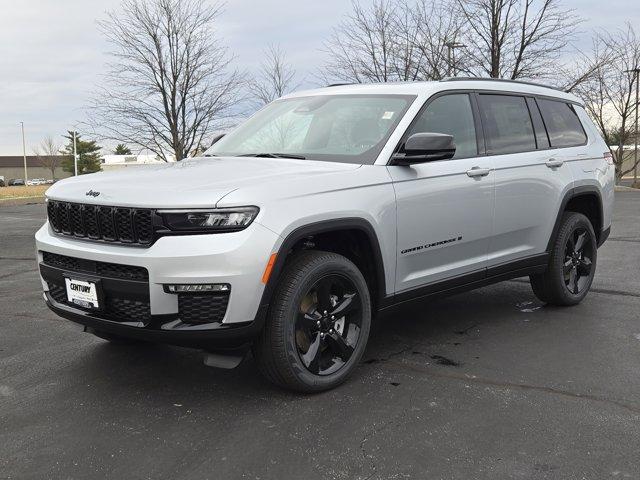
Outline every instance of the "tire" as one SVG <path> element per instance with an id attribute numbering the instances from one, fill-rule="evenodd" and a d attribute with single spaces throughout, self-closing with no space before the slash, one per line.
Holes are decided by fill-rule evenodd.
<path id="1" fill-rule="evenodd" d="M 259 370 L 270 382 L 287 389 L 307 393 L 328 390 L 344 382 L 357 366 L 364 352 L 369 334 L 371 322 L 371 302 L 367 284 L 360 270 L 348 259 L 335 253 L 307 250 L 295 255 L 285 267 L 276 289 L 263 331 L 253 344 L 253 353 Z"/>
<path id="2" fill-rule="evenodd" d="M 588 293 L 595 274 L 597 257 L 597 244 L 594 229 L 587 217 L 582 214 L 573 212 L 567 212 L 562 216 L 561 224 L 553 244 L 547 270 L 543 273 L 529 276 L 533 291 L 537 298 L 546 303 L 559 306 L 569 306 L 579 304 Z"/>

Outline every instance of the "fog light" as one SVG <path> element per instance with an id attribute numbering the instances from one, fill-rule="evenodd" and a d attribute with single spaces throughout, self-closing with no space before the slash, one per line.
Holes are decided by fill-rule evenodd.
<path id="1" fill-rule="evenodd" d="M 170 285 L 164 285 L 165 292 L 170 293 L 195 293 L 218 292 L 229 292 L 231 288 L 229 284 L 172 284 Z"/>

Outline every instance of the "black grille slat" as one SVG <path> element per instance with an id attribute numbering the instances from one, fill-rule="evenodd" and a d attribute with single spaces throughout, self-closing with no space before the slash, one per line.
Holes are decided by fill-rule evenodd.
<path id="1" fill-rule="evenodd" d="M 71 272 L 76 272 L 94 274 L 103 277 L 119 278 L 129 280 L 148 281 L 149 276 L 146 268 L 135 266 L 85 260 L 75 258 L 48 252 L 42 252 L 44 264 Z"/>
<path id="2" fill-rule="evenodd" d="M 113 209 L 110 207 L 98 207 L 98 222 L 101 233 L 103 239 L 107 241 L 113 241 L 117 240 L 113 214 Z"/>
<path id="3" fill-rule="evenodd" d="M 179 316 L 180 320 L 186 323 L 219 323 L 223 321 L 228 306 L 229 294 L 178 294 Z"/>
<path id="4" fill-rule="evenodd" d="M 118 239 L 122 242 L 126 243 L 130 243 L 134 242 L 135 236 L 134 237 L 132 210 L 130 209 L 120 208 L 116 208 L 115 211 L 114 218 L 117 229 L 117 233 Z"/>
<path id="5" fill-rule="evenodd" d="M 97 207 L 89 205 L 85 205 L 82 210 L 85 228 L 86 234 L 87 237 L 93 239 L 100 239 L 100 234 L 98 226 Z"/>
<path id="6" fill-rule="evenodd" d="M 153 237 L 153 225 L 151 211 L 149 210 L 136 210 L 134 213 L 134 221 L 138 242 L 144 244 L 150 243 Z"/>
<path id="7" fill-rule="evenodd" d="M 54 202 L 49 202 L 47 205 L 47 212 L 49 221 L 52 227 L 55 232 L 60 232 L 60 226 L 58 217 L 57 212 L 57 204 Z"/>
<path id="8" fill-rule="evenodd" d="M 69 203 L 59 203 L 56 207 L 56 215 L 59 223 L 60 231 L 65 234 L 71 235 L 71 232 L 69 222 Z"/>
<path id="9" fill-rule="evenodd" d="M 82 215 L 82 205 L 78 204 L 69 204 L 68 208 L 69 216 L 69 227 L 71 234 L 80 237 L 86 237 Z"/>
<path id="10" fill-rule="evenodd" d="M 47 206 L 47 214 L 51 227 L 55 233 L 100 241 L 124 243 L 137 245 L 148 246 L 152 244 L 154 239 L 154 226 L 153 211 L 148 209 L 88 205 L 61 201 L 49 200 Z"/>

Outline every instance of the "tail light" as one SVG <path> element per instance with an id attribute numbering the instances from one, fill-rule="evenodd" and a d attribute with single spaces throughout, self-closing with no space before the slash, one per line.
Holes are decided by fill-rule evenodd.
<path id="1" fill-rule="evenodd" d="M 610 165 L 614 165 L 614 159 L 612 153 L 609 151 L 604 153 L 604 158 L 606 162 Z"/>

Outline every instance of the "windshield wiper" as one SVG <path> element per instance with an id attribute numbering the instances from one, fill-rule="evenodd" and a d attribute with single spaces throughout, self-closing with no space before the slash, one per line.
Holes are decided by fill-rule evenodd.
<path id="1" fill-rule="evenodd" d="M 286 158 L 306 160 L 305 156 L 293 154 L 277 153 L 251 153 L 247 154 L 236 155 L 239 157 L 251 157 L 274 158 Z"/>

